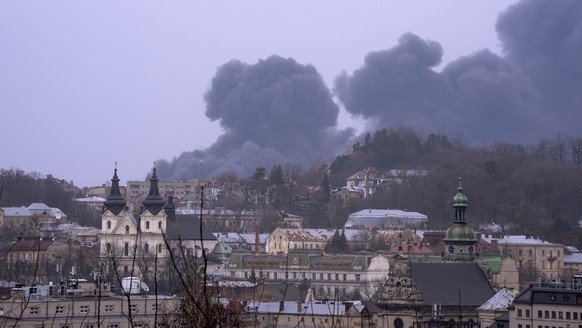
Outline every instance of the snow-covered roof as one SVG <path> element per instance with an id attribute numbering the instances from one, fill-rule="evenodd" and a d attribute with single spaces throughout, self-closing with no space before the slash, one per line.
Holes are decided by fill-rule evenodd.
<path id="1" fill-rule="evenodd" d="M 346 311 L 346 303 L 337 301 L 335 302 L 314 302 L 302 303 L 288 301 L 283 302 L 283 306 L 282 310 L 280 302 L 249 302 L 245 309 L 249 312 L 280 314 L 287 314 L 311 316 L 317 315 L 322 316 L 343 316 Z M 359 312 L 364 308 L 363 304 L 358 301 L 353 301 L 352 306 Z M 298 312 L 298 306 L 301 306 L 301 310 Z"/>
<path id="2" fill-rule="evenodd" d="M 564 262 L 564 264 L 582 264 L 582 253 L 573 253 L 571 254 L 565 254 L 563 258 Z"/>
<path id="3" fill-rule="evenodd" d="M 486 302 L 477 309 L 480 310 L 488 310 L 490 311 L 507 309 L 512 303 L 514 299 L 514 296 L 512 292 L 506 288 L 503 288 L 492 297 Z"/>
<path id="4" fill-rule="evenodd" d="M 540 239 L 532 236 L 520 235 L 508 235 L 500 237 L 492 237 L 492 235 L 482 235 L 481 238 L 490 245 L 493 240 L 496 240 L 499 245 L 515 245 L 550 246 L 559 246 L 559 244 L 554 243 Z"/>
<path id="5" fill-rule="evenodd" d="M 344 226 L 345 227 L 360 226 L 379 226 L 383 225 L 392 226 L 396 225 L 399 226 L 420 225 L 427 222 L 428 219 L 426 215 L 416 212 L 410 212 L 401 210 L 389 209 L 366 209 L 350 214 Z"/>
<path id="6" fill-rule="evenodd" d="M 95 196 L 88 196 L 90 197 L 80 198 L 74 198 L 73 200 L 77 202 L 84 203 L 102 203 L 106 201 L 106 199 L 101 197 Z"/>
<path id="7" fill-rule="evenodd" d="M 56 208 L 52 208 L 43 203 L 33 203 L 27 207 L 3 207 L 4 215 L 6 217 L 29 217 L 41 215 L 45 215 L 54 217 L 58 219 L 67 217 L 60 209 Z"/>

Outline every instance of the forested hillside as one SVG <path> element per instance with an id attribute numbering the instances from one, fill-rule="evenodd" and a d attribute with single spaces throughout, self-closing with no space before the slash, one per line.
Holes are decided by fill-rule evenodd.
<path id="1" fill-rule="evenodd" d="M 488 147 L 473 147 L 459 138 L 452 140 L 443 135 L 431 134 L 425 138 L 419 136 L 415 131 L 408 129 L 385 129 L 366 136 L 354 145 L 349 155 L 339 155 L 330 167 L 330 180 L 333 187 L 345 186 L 345 178 L 359 170 L 372 166 L 381 170 L 398 169 L 425 169 L 429 172 L 427 176 L 410 178 L 405 183 L 393 185 L 390 191 L 368 200 L 362 200 L 358 207 L 367 206 L 413 210 L 428 214 L 432 227 L 443 228 L 451 224 L 453 216 L 451 200 L 457 186 L 457 178 L 462 177 L 466 195 L 469 199 L 468 217 L 472 226 L 482 223 L 512 224 L 514 233 L 538 235 L 555 241 L 570 244 L 582 245 L 578 220 L 582 219 L 582 139 L 559 135 L 551 139 L 543 139 L 538 144 L 526 146 L 514 144 L 498 143 Z"/>

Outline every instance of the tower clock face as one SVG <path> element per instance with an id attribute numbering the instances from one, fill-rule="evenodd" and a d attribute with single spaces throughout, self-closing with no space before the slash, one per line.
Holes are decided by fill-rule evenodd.
<path id="1" fill-rule="evenodd" d="M 454 252 L 454 246 L 450 245 L 452 246 L 449 246 L 449 252 L 452 253 Z"/>

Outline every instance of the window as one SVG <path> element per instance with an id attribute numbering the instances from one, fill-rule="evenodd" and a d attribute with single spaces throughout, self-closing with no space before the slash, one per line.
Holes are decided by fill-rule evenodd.
<path id="1" fill-rule="evenodd" d="M 110 324 L 109 323 L 108 328 L 119 328 L 119 324 Z"/>
<path id="2" fill-rule="evenodd" d="M 573 318 L 573 320 L 578 320 L 578 313 L 577 312 L 573 312 L 572 314 Z"/>
<path id="3" fill-rule="evenodd" d="M 551 311 L 551 317 L 552 319 L 556 319 L 556 311 Z"/>
<path id="4" fill-rule="evenodd" d="M 33 306 L 35 307 L 30 307 L 30 314 L 39 314 L 39 307 L 37 306 Z"/>
<path id="5" fill-rule="evenodd" d="M 544 314 L 544 318 L 548 319 L 549 317 L 549 311 L 545 311 Z"/>
<path id="6" fill-rule="evenodd" d="M 57 314 L 61 314 L 64 313 L 64 307 L 62 306 L 57 306 L 56 308 L 56 312 Z"/>
<path id="7" fill-rule="evenodd" d="M 531 249 L 527 251 L 529 252 L 528 253 L 529 257 L 532 257 L 533 255 L 533 253 Z"/>
<path id="8" fill-rule="evenodd" d="M 144 248 L 144 253 L 147 254 L 149 253 L 149 244 L 147 243 L 145 243 Z"/>
<path id="9" fill-rule="evenodd" d="M 158 224 L 158 228 L 161 229 L 162 229 L 162 221 L 159 221 Z"/>
<path id="10" fill-rule="evenodd" d="M 522 317 L 523 316 L 522 311 L 522 309 L 518 309 L 517 312 L 517 317 Z"/>
<path id="11" fill-rule="evenodd" d="M 158 244 L 158 253 L 162 253 L 162 244 Z"/>
<path id="12" fill-rule="evenodd" d="M 558 312 L 558 317 L 559 319 L 563 319 L 563 312 L 561 311 Z"/>
<path id="13" fill-rule="evenodd" d="M 128 225 L 126 225 L 125 228 L 125 233 L 126 235 L 130 233 L 130 229 Z"/>
<path id="14" fill-rule="evenodd" d="M 109 253 L 111 253 L 111 245 L 112 244 L 108 243 L 106 245 L 106 251 Z"/>
<path id="15" fill-rule="evenodd" d="M 111 221 L 107 221 L 107 229 L 111 229 Z"/>
<path id="16" fill-rule="evenodd" d="M 341 280 L 345 280 L 343 281 L 347 280 L 347 274 L 343 274 L 343 278 L 342 276 L 343 279 Z"/>
<path id="17" fill-rule="evenodd" d="M 135 304 L 131 304 L 130 306 L 130 310 L 132 313 L 136 313 L 137 311 L 137 305 Z"/>
<path id="18" fill-rule="evenodd" d="M 147 220 L 145 224 L 146 230 L 149 230 L 150 228 L 150 222 L 148 221 Z"/>
<path id="19" fill-rule="evenodd" d="M 113 305 L 105 305 L 105 312 L 109 312 L 107 313 L 113 312 Z"/>
<path id="20" fill-rule="evenodd" d="M 124 255 L 127 256 L 129 255 L 129 243 L 125 242 L 127 243 L 124 243 Z"/>
<path id="21" fill-rule="evenodd" d="M 358 281 L 360 281 L 360 274 L 356 274 L 355 276 L 355 280 Z"/>
<path id="22" fill-rule="evenodd" d="M 571 313 L 570 312 L 566 312 L 566 319 L 569 320 L 571 319 Z"/>
<path id="23" fill-rule="evenodd" d="M 89 311 L 89 306 L 87 305 L 81 305 L 80 308 L 80 313 L 83 314 L 87 314 Z"/>
<path id="24" fill-rule="evenodd" d="M 525 310 L 525 315 L 526 317 L 530 317 L 531 315 L 530 310 L 528 309 Z"/>
<path id="25" fill-rule="evenodd" d="M 152 304 L 152 311 L 155 312 L 159 310 L 159 304 L 155 303 L 156 304 Z"/>
<path id="26" fill-rule="evenodd" d="M 543 316 L 543 311 L 542 310 L 538 310 L 538 315 L 537 316 L 538 318 L 542 318 Z"/>

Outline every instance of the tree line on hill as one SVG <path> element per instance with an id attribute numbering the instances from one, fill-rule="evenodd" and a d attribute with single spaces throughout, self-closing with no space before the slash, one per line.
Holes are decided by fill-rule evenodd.
<path id="1" fill-rule="evenodd" d="M 428 215 L 431 228 L 447 228 L 453 221 L 452 197 L 456 192 L 458 177 L 462 177 L 464 191 L 469 199 L 468 218 L 469 224 L 476 227 L 483 223 L 495 223 L 506 227 L 505 233 L 515 233 L 536 235 L 554 242 L 582 246 L 578 222 L 582 218 L 582 138 L 558 134 L 550 139 L 543 139 L 533 145 L 498 143 L 488 146 L 471 146 L 461 137 L 450 139 L 445 135 L 431 134 L 423 138 L 413 129 L 384 129 L 367 135 L 353 146 L 349 155 L 340 155 L 330 165 L 330 180 L 334 188 L 344 185 L 347 177 L 358 171 L 371 166 L 386 170 L 393 169 L 424 169 L 429 173 L 425 176 L 403 177 L 402 183 L 392 183 L 388 189 L 365 200 L 355 201 L 354 209 L 368 207 L 402 209 L 417 211 Z"/>
<path id="2" fill-rule="evenodd" d="M 306 167 L 287 164 L 277 164 L 270 168 L 258 167 L 250 177 L 239 179 L 234 173 L 227 173 L 215 178 L 222 183 L 222 192 L 209 204 L 235 210 L 255 210 L 258 215 L 262 232 L 269 232 L 282 224 L 281 210 L 305 217 L 304 226 L 310 228 L 340 228 L 349 214 L 367 208 L 387 208 L 421 212 L 429 217 L 429 228 L 444 229 L 451 225 L 453 219 L 452 198 L 456 192 L 458 176 L 464 178 L 462 183 L 469 200 L 468 219 L 470 225 L 476 228 L 481 224 L 498 224 L 504 227 L 504 233 L 527 234 L 570 245 L 582 246 L 582 232 L 577 224 L 582 217 L 582 138 L 560 135 L 529 145 L 498 143 L 488 146 L 471 146 L 461 135 L 451 138 L 442 134 L 431 134 L 424 136 L 409 128 L 391 128 L 369 133 L 356 142 L 347 154 L 339 155 L 330 163 L 318 162 Z M 44 177 L 37 173 L 26 173 L 18 169 L 0 170 L 0 185 L 3 189 L 0 199 L 0 206 L 25 206 L 34 202 L 43 202 L 52 207 L 58 207 L 76 222 L 86 225 L 99 226 L 98 215 L 74 204 L 71 195 L 61 187 L 59 180 L 50 176 Z M 368 167 L 376 167 L 380 172 L 395 169 L 419 169 L 427 171 L 427 175 L 402 177 L 398 183 L 393 182 L 367 199 L 339 200 L 332 197 L 333 191 L 345 186 L 348 176 Z"/>

